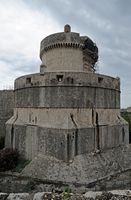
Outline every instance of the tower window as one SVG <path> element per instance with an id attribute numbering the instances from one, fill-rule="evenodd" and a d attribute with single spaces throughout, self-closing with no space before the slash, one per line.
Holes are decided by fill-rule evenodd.
<path id="1" fill-rule="evenodd" d="M 124 144 L 125 136 L 125 132 L 123 127 L 122 129 L 122 141 Z"/>
<path id="2" fill-rule="evenodd" d="M 98 83 L 100 83 L 104 80 L 103 79 L 102 77 L 98 77 Z"/>
<path id="3" fill-rule="evenodd" d="M 63 75 L 57 75 L 57 80 L 58 82 L 62 82 L 63 80 Z"/>
<path id="4" fill-rule="evenodd" d="M 29 78 L 26 78 L 26 84 L 32 83 L 31 82 L 31 77 L 27 77 Z"/>

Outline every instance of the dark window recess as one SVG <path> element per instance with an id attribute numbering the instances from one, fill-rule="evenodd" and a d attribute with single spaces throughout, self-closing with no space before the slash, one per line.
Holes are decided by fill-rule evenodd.
<path id="1" fill-rule="evenodd" d="M 13 143 L 14 133 L 14 127 L 12 125 L 11 132 L 11 147 L 13 147 Z"/>
<path id="2" fill-rule="evenodd" d="M 63 75 L 57 75 L 56 77 L 58 82 L 62 82 L 63 80 Z"/>
<path id="3" fill-rule="evenodd" d="M 37 117 L 35 117 L 35 125 L 37 122 Z"/>
<path id="4" fill-rule="evenodd" d="M 31 114 L 29 114 L 29 123 L 31 123 Z"/>
<path id="5" fill-rule="evenodd" d="M 103 79 L 102 77 L 98 77 L 98 83 L 100 83 L 104 80 Z"/>
<path id="6" fill-rule="evenodd" d="M 70 77 L 67 77 L 67 83 L 72 84 L 74 83 L 74 79 Z"/>
<path id="7" fill-rule="evenodd" d="M 122 129 L 122 142 L 124 142 L 125 138 L 125 132 L 123 127 Z"/>
<path id="8" fill-rule="evenodd" d="M 28 83 L 26 84 L 31 83 L 31 77 L 27 77 L 29 78 L 26 78 L 26 83 Z"/>
<path id="9" fill-rule="evenodd" d="M 97 146 L 96 146 L 99 151 L 100 149 L 100 137 L 99 128 L 99 124 L 98 113 L 96 111 L 96 138 Z"/>

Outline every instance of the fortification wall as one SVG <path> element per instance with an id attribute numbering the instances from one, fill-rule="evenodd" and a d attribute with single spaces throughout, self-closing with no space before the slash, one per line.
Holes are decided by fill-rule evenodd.
<path id="1" fill-rule="evenodd" d="M 40 152 L 46 155 L 53 156 L 61 160 L 68 161 L 76 156 L 84 153 L 93 152 L 97 149 L 106 149 L 129 143 L 128 127 L 127 123 L 120 117 L 120 83 L 119 79 L 114 78 L 107 76 L 91 73 L 67 72 L 59 73 L 45 73 L 44 75 L 38 74 L 33 74 L 16 79 L 15 84 L 15 109 L 14 116 L 7 122 L 7 133 L 6 146 L 12 146 L 18 149 L 21 155 L 29 159 L 33 158 Z"/>
<path id="2" fill-rule="evenodd" d="M 5 124 L 7 120 L 13 116 L 14 100 L 14 95 L 13 90 L 0 90 L 0 137 L 3 136 L 5 136 Z"/>
<path id="3" fill-rule="evenodd" d="M 43 86 L 57 86 L 61 85 L 70 86 L 74 85 L 79 86 L 89 86 L 100 87 L 119 90 L 120 92 L 120 80 L 119 78 L 115 78 L 101 74 L 92 73 L 78 72 L 52 72 L 48 73 L 48 72 L 44 74 L 37 73 L 35 74 L 31 74 L 23 76 L 20 77 L 15 80 L 15 90 L 16 90 L 28 87 Z"/>
<path id="4" fill-rule="evenodd" d="M 117 110 L 120 106 L 119 97 L 120 99 L 120 92 L 111 89 L 97 88 L 89 86 L 85 87 L 77 86 L 68 86 L 70 87 L 62 86 L 54 87 L 48 86 L 48 88 L 43 86 L 42 88 L 38 87 L 32 88 L 26 88 L 19 90 L 15 91 L 15 95 L 16 107 L 35 107 L 56 108 L 94 108 L 92 107 L 101 108 L 108 108 L 112 109 L 117 108 Z"/>
<path id="5" fill-rule="evenodd" d="M 75 73 L 47 73 L 43 76 L 38 74 L 25 76 L 18 79 L 16 79 L 15 86 L 15 97 L 16 107 L 35 107 L 56 108 L 94 108 L 92 107 L 99 108 L 116 109 L 120 108 L 120 84 L 119 79 L 117 79 L 110 77 L 98 74 L 80 73 Z"/>
<path id="6" fill-rule="evenodd" d="M 98 153 L 84 154 L 77 156 L 72 160 L 68 164 L 62 161 L 52 157 L 40 154 L 30 162 L 30 164 L 23 169 L 22 175 L 45 180 L 45 179 L 54 180 L 54 181 L 58 180 L 65 183 L 66 182 L 77 186 L 82 185 L 88 188 L 99 190 L 103 190 L 115 188 L 121 188 L 127 185 L 130 189 L 131 179 L 131 170 L 130 166 L 131 160 L 131 145 L 127 146 L 124 146 L 116 148 L 113 148 L 109 150 Z"/>
<path id="7" fill-rule="evenodd" d="M 40 72 L 39 74 L 32 74 L 18 78 L 15 82 L 15 111 L 14 115 L 7 123 L 7 129 L 6 146 L 14 147 L 18 149 L 21 155 L 29 159 L 34 158 L 38 153 L 42 153 L 44 155 L 52 156 L 64 161 L 68 162 L 78 155 L 80 155 L 98 150 L 98 151 L 119 146 L 119 145 L 128 144 L 129 140 L 128 129 L 128 124 L 120 115 L 120 82 L 119 78 L 114 78 L 95 73 L 95 64 L 98 59 L 98 49 L 95 43 L 87 36 L 81 36 L 77 33 L 71 32 L 71 27 L 67 24 L 64 28 L 64 32 L 50 35 L 42 40 L 40 48 L 40 57 L 42 61 Z"/>
<path id="8" fill-rule="evenodd" d="M 97 149 L 101 150 L 116 147 L 120 145 L 127 144 L 129 143 L 128 126 L 126 122 L 120 116 L 119 109 L 77 109 L 43 108 L 16 108 L 13 117 L 8 121 L 7 128 L 7 133 L 6 146 L 13 146 L 18 149 L 22 156 L 26 157 L 27 159 L 31 159 L 36 156 L 39 152 L 50 155 L 62 160 L 67 161 L 74 158 L 75 155 L 79 155 L 84 153 L 93 152 Z M 98 123 L 96 120 L 98 114 Z M 53 142 L 54 145 L 52 145 L 52 140 Z"/>

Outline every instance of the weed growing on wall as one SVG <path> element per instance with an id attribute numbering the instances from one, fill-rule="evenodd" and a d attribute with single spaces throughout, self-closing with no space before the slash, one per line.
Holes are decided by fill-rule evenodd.
<path id="1" fill-rule="evenodd" d="M 17 150 L 10 148 L 6 148 L 1 150 L 0 151 L 0 171 L 7 171 L 12 169 L 15 168 L 18 162 L 18 159 L 19 155 Z"/>

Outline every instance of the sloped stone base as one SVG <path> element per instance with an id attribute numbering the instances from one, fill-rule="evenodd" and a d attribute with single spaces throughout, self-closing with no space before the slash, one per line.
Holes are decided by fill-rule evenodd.
<path id="1" fill-rule="evenodd" d="M 34 158 L 28 166 L 26 166 L 21 175 L 25 176 L 29 176 L 33 178 L 37 178 L 43 180 L 60 181 L 64 183 L 67 183 L 72 185 L 89 187 L 94 188 L 97 184 L 98 190 L 100 185 L 104 185 L 104 189 L 106 189 L 106 182 L 110 182 L 110 184 L 107 184 L 108 189 L 109 188 L 113 187 L 111 185 L 113 178 L 115 178 L 116 186 L 117 188 L 117 179 L 118 177 L 119 182 L 118 184 L 120 188 L 125 182 L 123 181 L 128 181 L 128 184 L 131 184 L 131 175 L 130 171 L 131 157 L 131 145 L 115 148 L 104 152 L 98 152 L 90 154 L 85 154 L 77 156 L 73 160 L 68 163 L 59 160 L 53 157 L 45 156 L 41 154 Z M 125 173 L 126 174 L 120 177 L 121 173 Z"/>

